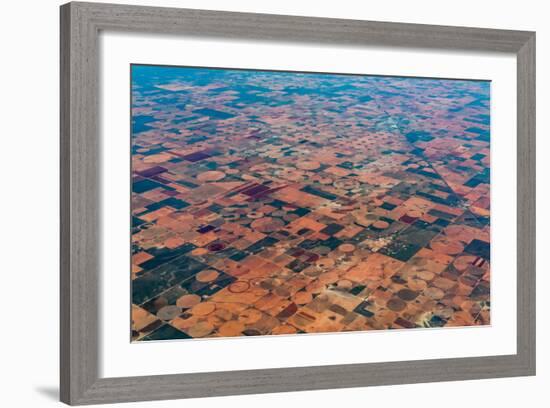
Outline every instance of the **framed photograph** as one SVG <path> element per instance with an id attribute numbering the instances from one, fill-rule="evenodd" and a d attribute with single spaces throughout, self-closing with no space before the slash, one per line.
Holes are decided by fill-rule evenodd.
<path id="1" fill-rule="evenodd" d="M 61 7 L 61 401 L 73 405 L 535 375 L 535 34 L 531 32 L 88 3 L 70 3 Z"/>

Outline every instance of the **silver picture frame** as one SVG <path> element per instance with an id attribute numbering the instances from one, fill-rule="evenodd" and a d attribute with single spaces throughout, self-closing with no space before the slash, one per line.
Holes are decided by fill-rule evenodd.
<path id="1" fill-rule="evenodd" d="M 215 11 L 72 2 L 60 7 L 61 24 L 61 105 L 60 110 L 61 236 L 60 377 L 61 401 L 73 405 L 295 391 L 535 375 L 535 32 L 364 21 Z M 99 297 L 100 248 L 99 205 L 100 189 L 99 166 L 101 159 L 99 144 L 99 36 L 101 31 L 127 32 L 239 39 L 361 46 L 369 45 L 449 50 L 513 53 L 517 59 L 517 354 L 511 355 L 338 365 L 114 378 L 101 378 L 99 374 Z"/>

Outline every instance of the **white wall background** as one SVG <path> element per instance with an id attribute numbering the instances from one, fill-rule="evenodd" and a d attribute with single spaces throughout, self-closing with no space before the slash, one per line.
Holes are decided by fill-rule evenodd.
<path id="1" fill-rule="evenodd" d="M 2 178 L 0 206 L 1 305 L 0 348 L 1 406 L 58 407 L 58 186 L 58 63 L 59 59 L 58 0 L 6 2 L 2 8 L 0 81 L 0 174 Z M 375 20 L 533 30 L 537 30 L 538 116 L 538 192 L 539 202 L 538 245 L 539 261 L 537 309 L 538 373 L 536 377 L 322 391 L 186 400 L 185 406 L 207 408 L 223 405 L 246 407 L 304 406 L 321 407 L 348 404 L 366 406 L 451 407 L 506 406 L 547 406 L 549 398 L 546 389 L 550 382 L 549 323 L 546 314 L 550 304 L 545 292 L 550 283 L 544 256 L 550 241 L 545 231 L 550 228 L 550 221 L 544 214 L 549 197 L 546 175 L 549 171 L 549 160 L 541 155 L 550 148 L 549 129 L 544 113 L 550 109 L 545 93 L 550 89 L 547 73 L 550 69 L 550 34 L 544 2 L 535 0 L 511 1 L 462 0 L 458 2 L 391 0 L 370 2 L 353 0 L 324 1 L 288 0 L 266 1 L 240 0 L 170 0 L 149 1 L 127 0 L 137 4 Z M 164 401 L 122 405 L 128 407 L 174 407 L 182 405 L 183 401 Z"/>

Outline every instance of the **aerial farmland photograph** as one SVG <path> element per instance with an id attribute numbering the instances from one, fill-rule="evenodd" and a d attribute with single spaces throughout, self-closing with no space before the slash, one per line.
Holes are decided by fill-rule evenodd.
<path id="1" fill-rule="evenodd" d="M 131 271 L 127 271 L 131 280 L 131 341 L 148 341 L 247 336 L 290 335 L 399 329 L 435 329 L 490 325 L 490 81 L 193 67 L 132 64 L 131 70 L 131 94 L 130 123 L 132 178 L 131 205 Z"/>

